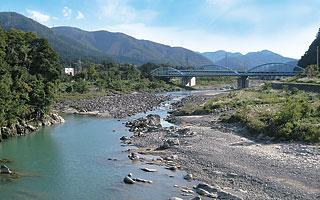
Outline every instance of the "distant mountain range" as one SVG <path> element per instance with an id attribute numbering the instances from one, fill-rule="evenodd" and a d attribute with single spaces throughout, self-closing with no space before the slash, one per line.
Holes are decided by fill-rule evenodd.
<path id="1" fill-rule="evenodd" d="M 262 64 L 275 62 L 297 64 L 298 60 L 296 59 L 284 57 L 271 51 L 265 50 L 257 52 L 250 52 L 244 55 L 240 53 L 234 53 L 228 52 L 221 50 L 214 52 L 209 52 L 201 53 L 201 55 L 204 55 L 216 64 L 229 67 L 236 69 L 246 69 Z"/>
<path id="2" fill-rule="evenodd" d="M 0 12 L 1 27 L 7 30 L 13 28 L 27 32 L 35 32 L 39 37 L 46 38 L 52 46 L 59 54 L 61 61 L 67 63 L 79 59 L 95 61 L 109 60 L 132 63 L 139 65 L 149 62 L 160 63 L 167 63 L 179 66 L 198 66 L 216 63 L 216 64 L 231 67 L 237 69 L 244 69 L 266 63 L 275 62 L 290 62 L 296 65 L 297 59 L 287 58 L 267 50 L 256 52 L 252 52 L 245 55 L 238 53 L 232 53 L 221 50 L 214 52 L 197 53 L 187 49 L 179 47 L 172 47 L 146 40 L 139 40 L 122 33 L 116 33 L 105 31 L 94 31 L 90 32 L 82 30 L 78 28 L 70 27 L 59 27 L 49 28 L 33 20 L 15 12 Z"/>
<path id="3" fill-rule="evenodd" d="M 120 62 L 127 62 L 139 65 L 147 62 L 162 63 L 167 63 L 180 66 L 197 66 L 213 63 L 208 58 L 185 48 L 177 47 L 172 47 L 145 40 L 139 40 L 122 33 L 114 33 L 106 31 L 96 31 L 90 32 L 71 27 L 61 27 L 49 28 L 33 20 L 15 12 L 0 12 L 1 27 L 7 30 L 13 28 L 27 32 L 35 32 L 39 37 L 46 38 L 52 46 L 59 54 L 60 58 L 64 61 L 69 60 L 73 60 L 81 58 L 91 60 L 112 60 Z"/>

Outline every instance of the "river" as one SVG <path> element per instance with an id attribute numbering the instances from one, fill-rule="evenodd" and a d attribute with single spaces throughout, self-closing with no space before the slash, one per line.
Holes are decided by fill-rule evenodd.
<path id="1" fill-rule="evenodd" d="M 44 199 L 48 200 L 73 199 L 160 199 L 168 199 L 169 197 L 178 196 L 181 192 L 173 187 L 174 184 L 181 185 L 192 185 L 196 182 L 187 182 L 182 178 L 186 173 L 182 171 L 172 172 L 161 166 L 149 166 L 140 162 L 133 162 L 127 158 L 128 153 L 123 152 L 130 147 L 122 147 L 119 138 L 124 135 L 129 136 L 133 135 L 127 129 L 124 124 L 129 119 L 110 119 L 73 115 L 62 115 L 67 122 L 56 126 L 42 128 L 38 131 L 27 136 L 13 138 L 0 143 L 0 158 L 10 158 L 13 162 L 5 164 L 10 168 L 21 176 L 13 182 L 6 180 L 10 177 L 6 175 L 0 175 L 0 199 Z M 190 94 L 190 92 L 176 92 L 167 94 L 173 95 L 174 99 L 153 111 L 148 112 L 147 114 L 151 113 L 158 114 L 163 118 L 167 115 L 167 111 L 171 102 L 179 100 L 182 97 Z M 137 177 L 154 181 L 154 184 L 148 184 L 140 183 L 129 185 L 123 183 L 123 179 L 128 173 L 132 173 Z M 140 170 L 141 167 L 146 167 L 158 169 L 157 173 L 147 173 Z M 146 115 L 143 112 L 131 118 L 135 118 Z M 169 126 L 172 124 L 162 121 L 164 126 Z M 107 159 L 116 157 L 117 161 Z M 174 175 L 174 178 L 169 177 L 168 175 Z"/>

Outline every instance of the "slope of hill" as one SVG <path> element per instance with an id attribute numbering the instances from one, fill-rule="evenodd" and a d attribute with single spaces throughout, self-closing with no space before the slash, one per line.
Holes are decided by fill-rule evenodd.
<path id="1" fill-rule="evenodd" d="M 216 62 L 217 62 L 222 59 L 225 59 L 226 55 L 231 57 L 242 56 L 242 54 L 238 52 L 235 53 L 227 52 L 223 50 L 219 50 L 215 52 L 208 52 L 200 53 L 210 59 L 211 61 Z"/>
<path id="2" fill-rule="evenodd" d="M 255 66 L 262 64 L 275 62 L 286 63 L 290 62 L 292 64 L 296 64 L 297 60 L 296 59 L 288 58 L 267 50 L 262 50 L 264 51 L 254 52 L 250 52 L 245 55 L 243 55 L 239 53 L 232 53 L 222 51 L 222 53 L 224 52 L 224 57 L 217 61 L 214 62 L 219 65 L 226 66 L 236 69 L 248 69 Z M 208 53 L 204 53 L 203 55 L 208 55 Z M 221 53 L 221 51 L 216 51 L 220 53 Z M 216 52 L 211 52 L 214 53 Z"/>
<path id="3" fill-rule="evenodd" d="M 20 14 L 12 12 L 0 12 L 1 27 L 7 30 L 13 28 L 27 32 L 35 32 L 39 37 L 46 38 L 54 49 L 59 53 L 59 56 L 65 60 L 74 60 L 80 58 L 87 60 L 107 60 L 112 59 L 119 62 L 128 62 L 140 65 L 147 62 L 164 63 L 168 63 L 174 65 L 192 65 L 196 66 L 213 63 L 209 59 L 190 50 L 178 47 L 172 47 L 149 41 L 143 40 L 138 40 L 122 33 L 113 33 L 106 31 L 87 32 L 80 29 L 68 27 L 59 27 L 51 29 L 35 21 Z"/>
<path id="4" fill-rule="evenodd" d="M 57 34 L 49 28 L 35 21 L 20 14 L 12 12 L 0 12 L 0 19 L 2 22 L 0 26 L 6 30 L 13 28 L 26 32 L 32 32 L 36 33 L 39 37 L 48 39 L 48 40 L 51 45 L 59 54 L 60 58 L 69 59 L 77 58 L 81 57 L 85 59 L 106 56 L 96 49 L 94 47 L 86 45 L 74 39 L 67 37 L 63 35 Z"/>
<path id="5" fill-rule="evenodd" d="M 192 65 L 196 66 L 200 65 L 209 64 L 212 62 L 210 60 L 190 50 L 178 47 L 172 47 L 149 41 L 145 40 L 138 40 L 130 36 L 126 35 L 122 33 L 116 33 L 105 31 L 96 31 L 90 32 L 82 30 L 77 28 L 71 27 L 56 27 L 52 29 L 57 33 L 64 35 L 80 41 L 85 44 L 93 47 L 106 54 L 116 56 L 122 59 L 129 60 L 134 60 L 137 62 L 141 62 L 140 64 L 147 62 L 164 63 L 169 63 L 175 65 Z"/>
<path id="6" fill-rule="evenodd" d="M 306 67 L 309 65 L 316 65 L 317 63 L 317 46 L 320 46 L 320 36 L 319 38 L 320 32 L 320 28 L 316 36 L 316 38 L 311 44 L 308 49 L 305 53 L 301 58 L 298 63 L 298 65 L 305 68 Z"/>

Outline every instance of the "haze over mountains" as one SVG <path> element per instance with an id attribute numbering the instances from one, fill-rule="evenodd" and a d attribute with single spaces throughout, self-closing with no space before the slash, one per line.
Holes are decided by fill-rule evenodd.
<path id="1" fill-rule="evenodd" d="M 124 63 L 124 62 L 133 63 L 137 65 L 141 65 L 147 62 L 162 63 L 168 63 L 172 65 L 183 66 L 198 66 L 211 64 L 213 63 L 238 69 L 243 69 L 265 63 L 276 62 L 296 62 L 297 60 L 291 58 L 287 58 L 275 53 L 266 50 L 259 52 L 254 52 L 243 55 L 240 53 L 232 53 L 220 50 L 215 52 L 197 53 L 187 49 L 179 47 L 173 47 L 146 40 L 139 40 L 122 33 L 116 33 L 105 31 L 86 31 L 73 27 L 59 27 L 49 28 L 29 18 L 14 12 L 0 12 L 1 27 L 7 30 L 13 28 L 27 32 L 35 32 L 39 37 L 46 38 L 52 46 L 59 54 L 61 61 L 67 63 L 80 58 L 84 60 L 98 61 L 107 60 L 111 60 Z"/>
<path id="2" fill-rule="evenodd" d="M 238 52 L 234 53 L 223 51 L 224 50 L 220 50 L 215 52 L 210 52 L 200 53 L 205 56 L 215 63 L 216 64 L 233 68 L 238 69 L 248 69 L 248 68 L 267 63 L 284 63 L 297 64 L 298 60 L 296 59 L 284 57 L 271 51 L 265 50 L 257 52 L 250 52 L 244 55 Z"/>

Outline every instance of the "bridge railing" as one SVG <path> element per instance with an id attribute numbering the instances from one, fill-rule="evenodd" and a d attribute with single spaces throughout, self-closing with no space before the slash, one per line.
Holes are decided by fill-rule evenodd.
<path id="1" fill-rule="evenodd" d="M 245 73 L 255 73 L 259 72 L 259 73 L 263 72 L 270 73 L 298 73 L 305 69 L 299 66 L 286 63 L 267 63 L 265 64 L 259 65 L 251 68 L 246 71 Z"/>
<path id="2" fill-rule="evenodd" d="M 251 68 L 246 71 L 239 71 L 232 69 L 228 67 L 217 65 L 208 65 L 200 66 L 193 70 L 180 70 L 170 67 L 160 67 L 153 70 L 152 69 L 152 73 L 156 76 L 163 77 L 183 77 L 206 76 L 294 76 L 299 74 L 304 68 L 299 66 L 286 63 L 269 63 L 260 65 Z"/>

